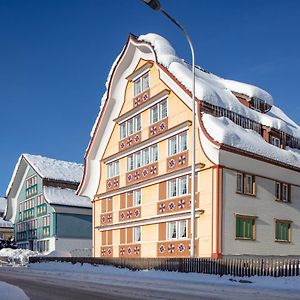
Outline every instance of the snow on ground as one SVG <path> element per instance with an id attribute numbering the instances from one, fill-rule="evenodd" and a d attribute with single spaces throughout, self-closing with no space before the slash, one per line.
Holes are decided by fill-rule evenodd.
<path id="1" fill-rule="evenodd" d="M 67 251 L 65 251 L 53 250 L 53 251 L 46 255 L 46 256 L 51 257 L 72 257 L 71 253 Z"/>
<path id="2" fill-rule="evenodd" d="M 7 257 L 9 263 L 16 266 L 19 265 L 24 265 L 28 264 L 29 258 L 31 256 L 39 256 L 42 254 L 36 251 L 32 251 L 27 249 L 16 249 L 4 248 L 0 250 L 0 257 Z"/>
<path id="3" fill-rule="evenodd" d="M 29 300 L 29 299 L 23 291 L 19 288 L 15 286 L 8 284 L 4 282 L 0 281 L 0 299 L 7 300 Z"/>
<path id="4" fill-rule="evenodd" d="M 83 281 L 96 282 L 103 281 L 103 278 L 113 284 L 121 285 L 119 279 L 123 277 L 124 285 L 128 286 L 130 281 L 137 285 L 137 281 L 150 282 L 157 280 L 160 282 L 174 282 L 174 284 L 177 282 L 187 283 L 196 285 L 201 283 L 208 284 L 233 285 L 231 286 L 242 285 L 250 288 L 283 289 L 296 291 L 300 291 L 300 276 L 296 277 L 282 277 L 278 278 L 263 276 L 246 277 L 240 278 L 227 275 L 222 276 L 196 273 L 183 273 L 159 271 L 152 270 L 132 271 L 128 269 L 122 269 L 111 266 L 102 266 L 104 265 L 95 266 L 88 264 L 77 264 L 54 262 L 48 262 L 44 263 L 28 264 L 28 270 L 41 271 L 45 274 L 49 275 L 53 274 L 75 280 Z"/>
<path id="5" fill-rule="evenodd" d="M 261 155 L 265 157 L 279 161 L 300 168 L 300 151 L 296 149 L 292 148 L 286 147 L 286 149 L 282 149 L 266 142 L 261 135 L 254 131 L 249 129 L 245 129 L 237 125 L 227 118 L 223 117 L 218 118 L 208 114 L 203 114 L 203 123 L 206 130 L 211 137 L 217 142 L 241 149 L 252 153 Z"/>

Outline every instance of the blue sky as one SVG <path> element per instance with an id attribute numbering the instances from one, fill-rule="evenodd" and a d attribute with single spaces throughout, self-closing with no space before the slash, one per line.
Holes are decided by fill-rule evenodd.
<path id="1" fill-rule="evenodd" d="M 112 1 L 96 0 L 0 0 L 0 101 L 1 105 L 0 148 L 0 195 L 4 195 L 13 170 L 20 153 L 31 153 L 71 161 L 82 162 L 92 126 L 98 113 L 101 98 L 105 88 L 106 77 L 114 60 L 121 50 L 130 32 L 137 35 L 153 32 L 163 35 L 173 44 L 179 56 L 189 60 L 190 56 L 187 44 L 179 31 L 159 13 L 155 13 L 138 0 L 116 0 Z M 265 89 L 273 95 L 276 104 L 298 123 L 300 123 L 300 106 L 298 97 L 300 60 L 300 0 L 251 0 L 246 1 L 224 0 L 201 1 L 195 0 L 160 0 L 166 10 L 183 24 L 193 40 L 196 52 L 196 63 L 208 70 L 226 78 L 252 83 Z"/>

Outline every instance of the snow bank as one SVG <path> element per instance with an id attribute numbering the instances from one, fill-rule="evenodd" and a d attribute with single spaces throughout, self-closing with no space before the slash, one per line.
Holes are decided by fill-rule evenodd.
<path id="1" fill-rule="evenodd" d="M 135 271 L 131 271 L 127 269 L 122 269 L 110 266 L 83 264 L 84 265 L 79 264 L 52 262 L 45 263 L 31 264 L 27 267 L 33 271 L 50 271 L 46 273 L 64 277 L 71 279 L 90 282 L 102 282 L 106 280 L 111 284 L 120 285 L 120 279 L 128 287 L 130 284 L 129 280 L 124 282 L 124 278 L 132 278 L 135 285 L 140 281 L 149 282 L 149 284 L 153 284 L 155 279 L 160 281 L 158 282 L 169 282 L 170 285 L 178 283 L 189 283 L 192 288 L 193 285 L 197 286 L 197 283 L 212 284 L 223 284 L 235 286 L 241 285 L 240 280 L 245 280 L 245 278 L 234 277 L 227 275 L 222 276 L 196 273 L 183 273 L 151 270 Z M 244 287 L 254 288 L 258 287 L 265 288 L 278 289 L 295 290 L 300 292 L 300 276 L 290 277 L 278 277 L 278 278 L 263 276 L 259 277 L 255 276 L 254 277 L 246 278 L 252 283 L 242 283 Z"/>
<path id="2" fill-rule="evenodd" d="M 63 251 L 55 250 L 51 252 L 47 255 L 45 256 L 52 257 L 72 257 L 71 253 L 67 251 Z"/>
<path id="3" fill-rule="evenodd" d="M 7 283 L 0 281 L 0 295 L 1 299 L 10 300 L 27 300 L 31 299 L 27 297 L 23 290 L 17 287 L 18 286 L 11 285 Z"/>
<path id="4" fill-rule="evenodd" d="M 77 196 L 75 190 L 69 189 L 65 189 L 57 187 L 50 187 L 44 186 L 43 191 L 44 189 L 44 195 L 49 204 L 54 204 L 70 206 L 84 207 L 91 208 L 91 202 L 89 198 L 81 196 Z"/>
<path id="5" fill-rule="evenodd" d="M 39 256 L 42 254 L 36 251 L 32 251 L 27 249 L 16 249 L 4 248 L 0 250 L 0 256 L 9 258 L 8 259 L 8 262 L 14 265 L 24 265 L 28 264 L 29 260 L 29 257 L 34 256 Z"/>
<path id="6" fill-rule="evenodd" d="M 300 168 L 300 150 L 290 148 L 282 149 L 265 142 L 261 135 L 254 131 L 249 129 L 245 129 L 237 125 L 230 120 L 224 117 L 218 118 L 208 114 L 204 114 L 202 119 L 205 128 L 209 135 L 217 142 L 241 149 L 249 152 L 267 157 L 271 159 L 286 163 L 293 166 Z"/>

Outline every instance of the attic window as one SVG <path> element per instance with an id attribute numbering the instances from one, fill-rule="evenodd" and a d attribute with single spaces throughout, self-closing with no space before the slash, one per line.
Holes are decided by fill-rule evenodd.
<path id="1" fill-rule="evenodd" d="M 268 112 L 271 108 L 271 105 L 267 103 L 263 100 L 259 98 L 255 97 L 252 97 L 249 103 L 251 108 L 257 111 L 264 113 Z"/>
<path id="2" fill-rule="evenodd" d="M 140 94 L 144 91 L 148 89 L 150 85 L 149 82 L 149 72 L 134 81 L 134 96 L 136 96 Z"/>

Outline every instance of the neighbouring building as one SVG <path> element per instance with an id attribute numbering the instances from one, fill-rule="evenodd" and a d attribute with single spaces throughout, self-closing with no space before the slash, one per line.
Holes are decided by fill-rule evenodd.
<path id="1" fill-rule="evenodd" d="M 190 255 L 190 188 L 192 135 L 191 66 L 176 56 L 175 51 L 166 39 L 154 34 L 148 34 L 138 37 L 130 35 L 126 45 L 113 65 L 107 83 L 107 87 L 85 156 L 85 167 L 84 176 L 77 193 L 90 198 L 93 204 L 93 255 L 97 257 L 186 257 Z M 221 78 L 197 66 L 196 71 L 196 106 L 197 128 L 196 151 L 196 257 L 218 257 L 234 255 L 299 255 L 300 243 L 300 127 L 274 105 L 271 94 L 255 86 Z"/>
<path id="2" fill-rule="evenodd" d="M 79 164 L 28 154 L 23 154 L 19 158 L 7 190 L 8 207 L 5 217 L 7 220 L 11 220 L 14 225 L 15 239 L 18 247 L 37 250 L 46 254 L 53 251 L 68 251 L 91 248 L 91 227 L 92 223 L 91 210 L 91 201 L 86 197 L 77 196 L 75 192 L 81 179 L 83 172 L 83 166 Z"/>
<path id="3" fill-rule="evenodd" d="M 13 237 L 14 236 L 14 232 L 13 225 L 10 221 L 5 221 L 4 218 L 4 214 L 6 209 L 7 203 L 7 199 L 3 197 L 0 197 L 0 240 L 7 240 Z"/>

